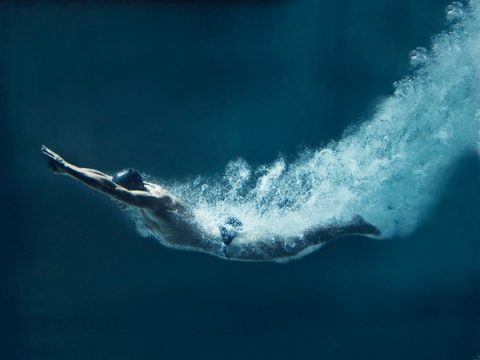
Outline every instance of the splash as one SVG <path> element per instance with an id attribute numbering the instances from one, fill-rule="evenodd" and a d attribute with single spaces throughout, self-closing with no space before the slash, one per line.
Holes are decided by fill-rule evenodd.
<path id="1" fill-rule="evenodd" d="M 229 163 L 223 177 L 215 179 L 198 178 L 192 183 L 175 185 L 171 190 L 190 205 L 198 218 L 206 227 L 213 226 L 226 216 L 235 216 L 243 222 L 245 231 L 259 231 L 272 232 L 286 236 L 301 232 L 315 225 L 338 221 L 348 221 L 357 213 L 381 229 L 384 238 L 411 233 L 424 217 L 435 198 L 442 178 L 450 165 L 463 153 L 469 149 L 479 148 L 480 90 L 480 2 L 476 0 L 464 6 L 456 2 L 446 9 L 449 31 L 434 37 L 430 51 L 418 47 L 411 55 L 414 71 L 412 76 L 395 83 L 395 93 L 378 104 L 375 114 L 367 121 L 348 130 L 341 140 L 322 149 L 306 151 L 290 164 L 280 158 L 272 164 L 253 170 L 243 159 Z"/>

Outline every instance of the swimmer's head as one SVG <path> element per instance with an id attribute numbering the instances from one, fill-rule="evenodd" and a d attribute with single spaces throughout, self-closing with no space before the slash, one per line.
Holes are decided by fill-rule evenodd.
<path id="1" fill-rule="evenodd" d="M 147 191 L 143 182 L 141 174 L 135 169 L 131 168 L 126 169 L 122 170 L 115 174 L 112 179 L 113 182 L 129 190 L 134 190 Z"/>

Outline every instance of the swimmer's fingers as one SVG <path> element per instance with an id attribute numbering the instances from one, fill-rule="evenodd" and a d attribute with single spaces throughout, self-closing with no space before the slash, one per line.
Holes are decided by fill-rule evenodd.
<path id="1" fill-rule="evenodd" d="M 59 156 L 59 155 L 52 151 L 48 148 L 46 146 L 42 145 L 42 153 L 45 157 L 52 171 L 58 174 L 61 174 L 66 172 L 66 163 L 64 159 Z"/>

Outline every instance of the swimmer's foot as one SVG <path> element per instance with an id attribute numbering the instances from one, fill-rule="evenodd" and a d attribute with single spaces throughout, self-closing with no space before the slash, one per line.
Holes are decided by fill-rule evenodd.
<path id="1" fill-rule="evenodd" d="M 357 215 L 352 218 L 352 223 L 349 225 L 353 227 L 356 233 L 364 235 L 372 235 L 377 237 L 381 236 L 381 232 L 378 228 L 364 220 L 360 215 Z"/>
<path id="2" fill-rule="evenodd" d="M 46 147 L 47 146 L 42 145 L 41 150 L 43 155 L 44 155 L 48 162 L 48 164 L 54 173 L 58 174 L 62 174 L 67 172 L 66 171 L 67 164 L 65 160 L 57 154 Z"/>

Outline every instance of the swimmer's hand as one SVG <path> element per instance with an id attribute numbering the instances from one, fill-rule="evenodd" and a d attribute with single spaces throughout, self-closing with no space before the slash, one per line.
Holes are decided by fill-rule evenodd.
<path id="1" fill-rule="evenodd" d="M 43 154 L 47 160 L 50 167 L 54 173 L 58 174 L 62 174 L 66 173 L 67 163 L 64 159 L 54 152 L 50 150 L 50 149 L 43 145 L 42 145 L 41 149 Z"/>

